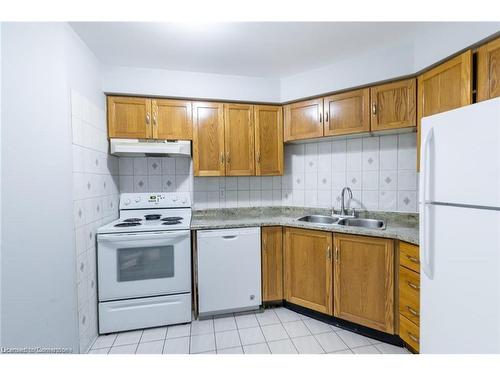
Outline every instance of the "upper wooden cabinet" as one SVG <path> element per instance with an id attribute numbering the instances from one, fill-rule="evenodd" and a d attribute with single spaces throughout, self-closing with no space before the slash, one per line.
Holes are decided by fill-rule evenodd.
<path id="1" fill-rule="evenodd" d="M 172 140 L 191 140 L 193 132 L 192 127 L 192 106 L 190 101 L 158 99 L 152 99 L 153 137 L 157 139 Z"/>
<path id="2" fill-rule="evenodd" d="M 290 302 L 320 312 L 327 314 L 332 314 L 332 233 L 326 232 L 293 228 L 285 228 L 285 299 Z"/>
<path id="3" fill-rule="evenodd" d="M 224 123 L 225 145 L 225 155 L 226 167 L 225 174 L 228 176 L 249 176 L 255 174 L 254 137 L 255 132 L 254 125 L 253 106 L 244 104 L 224 104 Z"/>
<path id="4" fill-rule="evenodd" d="M 410 127 L 416 127 L 416 79 L 406 80 L 380 85 L 370 88 L 371 105 L 371 130 L 373 131 L 394 129 Z"/>
<path id="5" fill-rule="evenodd" d="M 418 77 L 418 93 L 417 97 L 418 103 L 418 122 L 417 167 L 419 167 L 420 144 L 421 140 L 420 133 L 421 119 L 424 117 L 461 107 L 472 103 L 472 54 L 470 50 L 424 73 Z"/>
<path id="6" fill-rule="evenodd" d="M 291 104 L 284 106 L 284 140 L 287 141 L 323 137 L 323 99 L 321 98 Z"/>
<path id="7" fill-rule="evenodd" d="M 477 100 L 481 101 L 500 96 L 500 38 L 498 38 L 480 47 L 477 54 Z"/>
<path id="8" fill-rule="evenodd" d="M 262 298 L 263 302 L 272 301 L 278 301 L 283 299 L 283 257 L 282 234 L 282 227 L 279 226 L 275 227 L 262 227 L 261 230 L 262 274 Z"/>
<path id="9" fill-rule="evenodd" d="M 115 138 L 144 139 L 153 137 L 151 121 L 151 100 L 146 98 L 127 97 L 107 96 L 108 125 L 108 138 Z"/>
<path id="10" fill-rule="evenodd" d="M 223 176 L 225 173 L 224 138 L 224 116 L 222 103 L 204 102 L 193 102 L 193 163 L 195 176 Z"/>
<path id="11" fill-rule="evenodd" d="M 354 235 L 335 234 L 334 239 L 335 250 L 334 259 L 334 316 L 372 328 L 392 334 L 394 333 L 394 245 L 392 240 Z"/>
<path id="12" fill-rule="evenodd" d="M 282 107 L 278 106 L 255 105 L 254 108 L 255 130 L 256 175 L 269 176 L 283 175 L 283 136 Z"/>
<path id="13" fill-rule="evenodd" d="M 350 134 L 370 131 L 370 89 L 362 89 L 329 96 L 324 98 L 324 135 L 328 136 Z"/>

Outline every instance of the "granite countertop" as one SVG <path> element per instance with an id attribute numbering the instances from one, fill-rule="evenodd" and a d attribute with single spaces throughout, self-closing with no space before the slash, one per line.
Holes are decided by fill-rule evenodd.
<path id="1" fill-rule="evenodd" d="M 396 239 L 418 245 L 419 235 L 418 214 L 413 213 L 377 212 L 361 211 L 357 213 L 359 218 L 373 218 L 386 220 L 386 229 L 382 230 L 357 227 L 346 227 L 338 225 L 326 225 L 297 221 L 302 216 L 315 214 L 330 215 L 331 211 L 326 209 L 289 207 L 260 207 L 258 208 L 239 208 L 196 210 L 192 213 L 191 230 L 216 229 L 262 226 L 283 226 L 328 231 L 332 232 L 354 234 Z"/>

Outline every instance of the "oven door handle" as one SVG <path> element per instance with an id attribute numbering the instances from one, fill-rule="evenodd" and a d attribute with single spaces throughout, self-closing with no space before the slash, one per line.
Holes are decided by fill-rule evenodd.
<path id="1" fill-rule="evenodd" d="M 104 241 L 113 242 L 122 242 L 144 240 L 154 240 L 173 239 L 177 238 L 188 237 L 190 233 L 189 229 L 184 231 L 166 232 L 131 233 L 109 234 L 98 234 L 98 242 Z"/>

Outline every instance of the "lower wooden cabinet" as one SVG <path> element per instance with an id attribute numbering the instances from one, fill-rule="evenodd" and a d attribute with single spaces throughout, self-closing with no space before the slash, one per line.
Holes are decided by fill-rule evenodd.
<path id="1" fill-rule="evenodd" d="M 309 230 L 294 228 L 285 228 L 285 297 L 286 301 L 323 313 L 328 314 L 332 314 L 332 233 L 313 230 Z"/>
<path id="2" fill-rule="evenodd" d="M 334 316 L 349 321 L 392 334 L 394 333 L 394 240 L 353 235 L 334 234 L 335 251 L 334 262 Z"/>
<path id="3" fill-rule="evenodd" d="M 283 300 L 283 260 L 282 227 L 278 226 L 274 227 L 261 227 L 262 279 L 262 301 L 266 302 Z"/>
<path id="4" fill-rule="evenodd" d="M 419 336 L 420 314 L 420 270 L 419 247 L 409 243 L 399 241 L 399 260 L 398 283 L 399 336 L 410 348 L 417 352 L 419 351 Z"/>

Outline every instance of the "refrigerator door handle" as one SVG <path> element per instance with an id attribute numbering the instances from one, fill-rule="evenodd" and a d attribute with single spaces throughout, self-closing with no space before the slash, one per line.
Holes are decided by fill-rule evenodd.
<path id="1" fill-rule="evenodd" d="M 422 154 L 421 165 L 423 169 L 423 174 L 422 174 L 420 190 L 421 194 L 420 211 L 420 233 L 421 255 L 421 262 L 423 271 L 428 278 L 432 280 L 433 276 L 432 258 L 429 238 L 429 230 L 427 210 L 430 203 L 427 196 L 427 192 L 429 183 L 429 174 L 430 164 L 433 164 L 431 159 L 429 163 L 429 145 L 434 135 L 433 132 L 433 128 L 431 128 L 424 138 L 422 146 Z"/>

